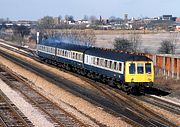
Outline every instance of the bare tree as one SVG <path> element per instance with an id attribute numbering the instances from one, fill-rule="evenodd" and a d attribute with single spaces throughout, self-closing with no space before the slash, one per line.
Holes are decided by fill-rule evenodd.
<path id="1" fill-rule="evenodd" d="M 54 33 L 53 37 L 57 38 L 58 39 L 64 41 L 62 42 L 70 43 L 78 45 L 93 46 L 94 46 L 96 39 L 96 38 L 95 34 L 93 30 L 63 30 L 63 31 L 56 33 Z M 49 34 L 50 38 L 51 37 L 53 36 Z"/>
<path id="2" fill-rule="evenodd" d="M 176 47 L 178 39 L 177 40 L 178 36 L 178 33 L 176 32 L 171 32 L 168 39 L 162 41 L 161 43 L 161 47 L 159 47 L 158 52 L 164 54 L 175 54 Z"/>
<path id="3" fill-rule="evenodd" d="M 83 20 L 84 20 L 88 21 L 89 19 L 90 18 L 86 15 L 85 14 Z"/>
<path id="4" fill-rule="evenodd" d="M 142 52 L 146 54 L 151 54 L 153 52 L 148 48 L 144 48 Z"/>
<path id="5" fill-rule="evenodd" d="M 96 23 L 97 17 L 95 16 L 90 16 L 90 18 L 89 19 L 92 24 Z"/>
<path id="6" fill-rule="evenodd" d="M 175 52 L 175 45 L 169 40 L 164 40 L 161 42 L 161 46 L 158 50 L 159 53 L 166 54 L 174 54 Z"/>
<path id="7" fill-rule="evenodd" d="M 109 21 L 111 22 L 115 22 L 116 21 L 116 17 L 115 16 L 111 16 L 110 18 L 109 16 Z"/>
<path id="8" fill-rule="evenodd" d="M 117 50 L 121 50 L 131 52 L 132 50 L 132 44 L 128 39 L 122 38 L 116 38 L 113 45 L 115 46 L 113 47 Z"/>
<path id="9" fill-rule="evenodd" d="M 75 21 L 73 16 L 71 15 L 65 15 L 65 20 L 68 21 L 74 22 Z"/>
<path id="10" fill-rule="evenodd" d="M 24 37 L 30 34 L 30 28 L 26 26 L 20 25 L 22 26 L 15 26 L 13 31 L 15 36 L 17 37 L 17 40 L 15 41 L 19 41 L 21 45 L 24 45 Z"/>
<path id="11" fill-rule="evenodd" d="M 46 28 L 44 29 L 48 28 L 52 28 L 55 24 L 54 25 L 54 21 L 53 17 L 49 16 L 46 16 L 44 17 L 40 20 L 39 27 Z"/>
<path id="12" fill-rule="evenodd" d="M 140 52 L 140 49 L 142 41 L 142 36 L 134 31 L 130 34 L 129 39 L 130 43 L 132 43 L 132 48 L 133 52 Z"/>
<path id="13" fill-rule="evenodd" d="M 95 34 L 93 30 L 84 30 L 80 32 L 80 38 L 82 39 L 80 39 L 83 43 L 83 45 L 90 46 L 94 46 L 95 44 L 96 38 Z"/>
<path id="14" fill-rule="evenodd" d="M 60 16 L 59 14 L 58 19 L 61 20 L 62 18 L 61 14 Z"/>

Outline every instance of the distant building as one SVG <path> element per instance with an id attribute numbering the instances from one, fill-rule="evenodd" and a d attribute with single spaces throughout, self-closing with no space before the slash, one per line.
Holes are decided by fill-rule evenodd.
<path id="1" fill-rule="evenodd" d="M 80 24 L 89 24 L 89 21 L 87 20 L 78 20 L 77 23 Z"/>
<path id="2" fill-rule="evenodd" d="M 179 31 L 180 31 L 180 23 L 176 23 L 176 30 Z"/>
<path id="3" fill-rule="evenodd" d="M 16 23 L 14 24 L 21 26 L 22 25 L 26 26 L 30 26 L 35 23 L 33 22 L 35 21 L 23 20 L 19 20 L 13 23 Z"/>
<path id="4" fill-rule="evenodd" d="M 176 22 L 179 22 L 180 24 L 180 17 L 178 17 L 177 19 L 176 17 Z"/>
<path id="5" fill-rule="evenodd" d="M 159 15 L 158 17 L 154 17 L 153 20 L 161 20 L 162 19 Z"/>
<path id="6" fill-rule="evenodd" d="M 128 19 L 128 14 L 124 14 L 124 20 L 127 21 Z"/>
<path id="7" fill-rule="evenodd" d="M 101 15 L 99 21 L 102 22 L 102 17 Z"/>
<path id="8" fill-rule="evenodd" d="M 172 20 L 173 16 L 172 18 L 172 15 L 163 15 L 162 18 L 162 20 Z"/>

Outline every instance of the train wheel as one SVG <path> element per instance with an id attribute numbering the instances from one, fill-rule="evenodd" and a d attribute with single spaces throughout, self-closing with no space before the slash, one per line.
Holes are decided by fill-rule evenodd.
<path id="1" fill-rule="evenodd" d="M 112 87 L 116 86 L 114 85 L 114 81 L 111 79 L 108 80 L 108 85 Z"/>

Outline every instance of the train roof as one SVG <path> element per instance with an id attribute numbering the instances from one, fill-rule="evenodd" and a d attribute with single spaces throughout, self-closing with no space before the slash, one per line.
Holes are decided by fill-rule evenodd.
<path id="1" fill-rule="evenodd" d="M 152 60 L 144 55 L 140 54 L 142 55 L 139 54 L 131 53 L 120 51 L 111 50 L 105 49 L 96 48 L 92 48 L 88 50 L 85 53 L 89 55 L 100 57 L 107 58 L 107 59 L 111 59 L 119 61 L 119 60 L 123 62 L 128 61 L 152 61 Z"/>
<path id="2" fill-rule="evenodd" d="M 79 52 L 83 52 L 89 48 L 86 46 L 79 45 L 67 43 L 62 42 L 64 41 L 55 40 L 53 41 L 41 41 L 43 42 L 39 44 L 44 45 L 52 47 L 56 47 L 62 49 L 75 51 Z"/>
<path id="3" fill-rule="evenodd" d="M 108 49 L 104 49 L 92 47 L 90 47 L 79 45 L 67 43 L 65 43 L 61 40 L 49 39 L 51 40 L 47 39 L 46 39 L 44 40 L 39 44 L 53 47 L 61 48 L 62 49 L 75 51 L 80 52 L 84 52 L 89 55 L 111 59 L 124 62 L 127 61 L 152 61 L 152 60 L 144 55 L 143 55 L 132 53 L 117 51 Z"/>

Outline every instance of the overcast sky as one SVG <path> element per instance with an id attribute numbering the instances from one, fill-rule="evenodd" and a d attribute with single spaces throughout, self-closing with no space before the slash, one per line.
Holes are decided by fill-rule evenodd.
<path id="1" fill-rule="evenodd" d="M 66 14 L 68 15 L 72 15 L 75 19 L 79 19 L 84 17 L 84 15 L 88 15 L 89 16 L 93 15 L 97 17 L 102 16 L 103 18 L 107 18 L 111 16 L 119 17 L 123 18 L 124 14 L 127 13 L 129 17 L 129 18 L 133 17 L 137 18 L 140 17 L 151 17 L 160 16 L 164 14 L 171 14 L 174 16 L 180 17 L 180 0 L 0 0 L 0 18 L 7 18 L 7 17 L 11 20 L 18 20 L 22 19 L 27 20 L 35 20 L 39 19 L 44 16 L 56 16 L 61 15 L 63 18 Z"/>

